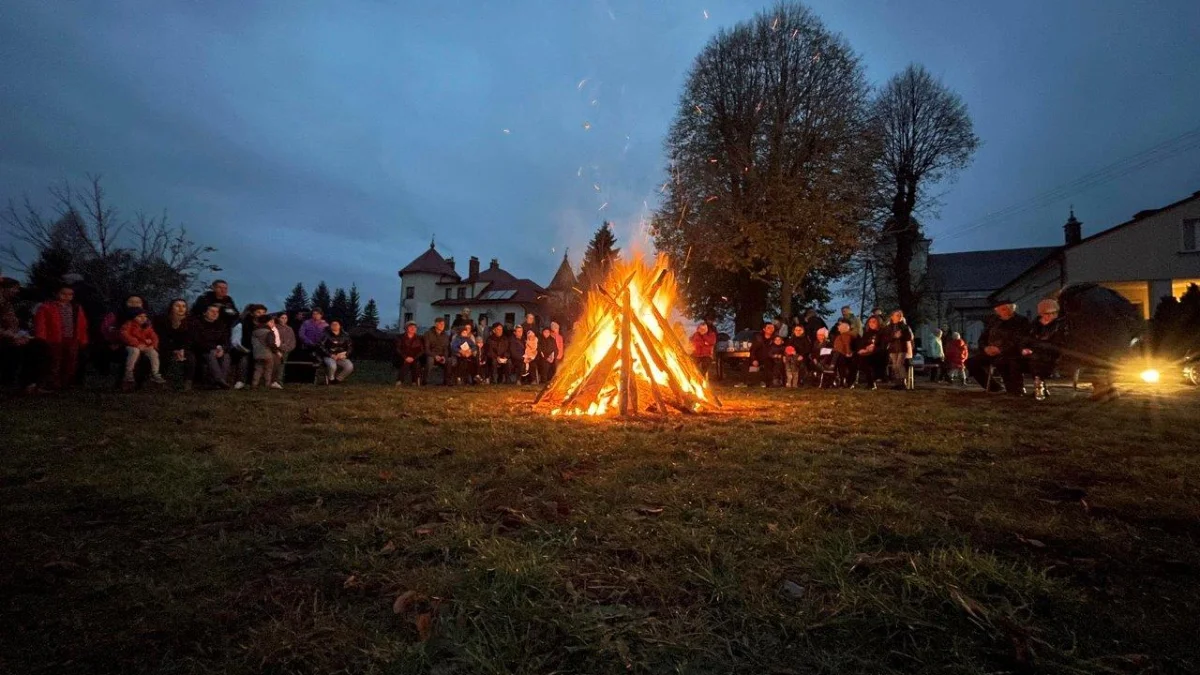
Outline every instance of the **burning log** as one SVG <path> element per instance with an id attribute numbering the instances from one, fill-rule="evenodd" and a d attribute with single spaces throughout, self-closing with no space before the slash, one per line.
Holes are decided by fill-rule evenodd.
<path id="1" fill-rule="evenodd" d="M 720 401 L 712 392 L 666 319 L 676 295 L 675 281 L 664 257 L 660 257 L 652 268 L 639 260 L 615 264 L 606 281 L 587 295 L 584 314 L 574 331 L 585 338 L 572 344 L 555 377 L 537 396 L 534 407 L 555 414 L 633 416 L 652 408 L 642 408 L 642 402 L 652 398 L 653 410 L 664 415 L 673 410 L 689 413 L 720 406 Z"/>

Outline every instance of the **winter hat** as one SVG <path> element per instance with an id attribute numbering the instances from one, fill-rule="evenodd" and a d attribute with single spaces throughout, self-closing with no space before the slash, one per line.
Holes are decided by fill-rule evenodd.
<path id="1" fill-rule="evenodd" d="M 785 350 L 785 355 L 792 356 L 796 355 L 796 352 L 795 347 L 791 346 L 787 346 Z"/>

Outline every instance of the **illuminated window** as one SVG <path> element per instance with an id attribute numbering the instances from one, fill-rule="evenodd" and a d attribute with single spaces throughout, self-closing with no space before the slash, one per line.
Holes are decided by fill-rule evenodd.
<path id="1" fill-rule="evenodd" d="M 1181 299 L 1186 292 L 1189 286 L 1194 285 L 1200 286 L 1200 279 L 1174 279 L 1172 282 L 1172 295 L 1177 299 Z"/>

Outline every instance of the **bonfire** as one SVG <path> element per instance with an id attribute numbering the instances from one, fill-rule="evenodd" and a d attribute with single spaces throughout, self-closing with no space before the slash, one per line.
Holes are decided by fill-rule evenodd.
<path id="1" fill-rule="evenodd" d="M 586 290 L 584 313 L 575 327 L 573 340 L 555 376 L 538 395 L 534 408 L 555 415 L 611 415 L 633 416 L 645 412 L 665 415 L 672 411 L 692 413 L 721 406 L 719 401 L 685 349 L 681 337 L 667 321 L 678 291 L 665 256 L 659 256 L 652 267 L 639 259 L 615 262 L 603 284 Z"/>

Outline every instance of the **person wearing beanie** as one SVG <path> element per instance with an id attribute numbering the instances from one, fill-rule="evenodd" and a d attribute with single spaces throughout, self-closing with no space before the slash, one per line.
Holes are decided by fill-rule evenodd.
<path id="1" fill-rule="evenodd" d="M 999 299 L 994 306 L 994 316 L 990 318 L 980 336 L 978 345 L 980 352 L 967 359 L 966 366 L 970 374 L 981 386 L 988 388 L 990 378 L 990 391 L 1006 391 L 1009 395 L 1020 396 L 1025 392 L 1023 375 L 1026 360 L 1021 353 L 1029 341 L 1032 327 L 1029 320 L 1017 313 L 1016 303 L 1007 299 Z M 989 378 L 989 371 L 993 371 L 998 377 Z"/>
<path id="2" fill-rule="evenodd" d="M 135 370 L 140 359 L 144 357 L 148 360 L 151 371 L 151 381 L 156 384 L 166 384 L 160 373 L 160 362 L 158 350 L 159 339 L 150 321 L 147 311 L 139 307 L 130 311 L 131 318 L 122 325 L 120 332 L 125 351 L 125 365 L 122 389 L 127 391 L 133 389 L 135 381 Z"/>
<path id="3" fill-rule="evenodd" d="M 1054 373 L 1062 347 L 1065 332 L 1059 316 L 1059 303 L 1053 299 L 1045 299 L 1037 304 L 1038 318 L 1032 325 L 1029 345 L 1022 349 L 1022 355 L 1029 359 L 1030 369 L 1034 377 L 1034 395 L 1036 400 L 1045 400 L 1047 393 L 1046 382 Z"/>
<path id="4" fill-rule="evenodd" d="M 959 332 L 952 332 L 945 346 L 945 363 L 947 371 L 947 380 L 952 383 L 955 376 L 959 376 L 962 386 L 966 387 L 967 377 L 966 364 L 969 354 L 969 347 Z"/>

